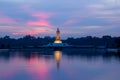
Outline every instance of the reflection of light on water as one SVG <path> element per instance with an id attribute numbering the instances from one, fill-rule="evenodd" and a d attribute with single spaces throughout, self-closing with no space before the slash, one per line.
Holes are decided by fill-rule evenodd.
<path id="1" fill-rule="evenodd" d="M 62 57 L 62 52 L 60 51 L 55 51 L 54 54 L 55 59 L 56 61 L 57 67 L 58 69 L 60 65 L 61 55 Z"/>
<path id="2" fill-rule="evenodd" d="M 42 79 L 43 80 L 47 80 L 47 77 L 46 77 L 48 74 L 51 67 L 48 61 L 47 63 L 46 60 L 43 58 L 41 57 L 40 59 L 39 57 L 34 55 L 35 56 L 32 55 L 29 61 L 29 69 L 28 69 L 30 74 L 33 76 L 35 76 L 35 78 Z"/>

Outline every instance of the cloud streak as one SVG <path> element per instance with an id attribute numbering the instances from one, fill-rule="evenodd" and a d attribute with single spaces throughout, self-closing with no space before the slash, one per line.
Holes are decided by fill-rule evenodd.
<path id="1" fill-rule="evenodd" d="M 23 34 L 21 35 L 29 34 L 33 35 L 45 33 L 48 34 L 48 35 L 53 33 L 54 30 L 54 33 L 57 27 L 58 27 L 65 32 L 64 33 L 68 35 L 71 34 L 78 36 L 83 35 L 96 35 L 97 37 L 96 33 L 99 33 L 99 35 L 111 35 L 118 36 L 119 33 L 120 35 L 120 31 L 117 31 L 120 29 L 119 24 L 120 26 L 119 20 L 120 22 L 120 1 L 118 0 L 101 0 L 97 1 L 93 0 L 84 0 L 72 0 L 68 1 L 60 0 L 53 0 L 53 1 L 48 3 L 48 0 L 39 0 L 41 1 L 35 0 L 0 0 L 0 32 L 3 32 L 0 35 L 1 37 L 3 34 L 3 33 L 7 34 L 16 35 Z M 13 29 L 14 27 L 14 31 Z M 44 31 L 43 29 L 44 27 Z"/>
<path id="2" fill-rule="evenodd" d="M 51 27 L 53 25 L 47 20 L 52 17 L 53 13 L 49 13 L 41 12 L 35 12 L 37 13 L 32 13 L 32 16 L 36 18 L 38 20 L 34 21 L 28 21 L 27 24 L 29 26 L 40 26 L 41 27 L 42 26 L 47 27 Z"/>

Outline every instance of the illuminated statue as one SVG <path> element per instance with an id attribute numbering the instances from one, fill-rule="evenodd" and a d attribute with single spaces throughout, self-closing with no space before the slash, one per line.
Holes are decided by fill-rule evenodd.
<path id="1" fill-rule="evenodd" d="M 55 43 L 62 43 L 61 39 L 60 38 L 60 32 L 58 27 L 56 33 L 56 38 L 54 42 Z"/>
<path id="2" fill-rule="evenodd" d="M 61 39 L 60 38 L 60 32 L 59 28 L 57 28 L 56 35 L 56 37 L 54 43 L 50 43 L 46 45 L 43 45 L 43 47 L 46 47 L 57 48 L 70 47 L 71 47 L 73 46 L 66 43 L 62 43 Z"/>

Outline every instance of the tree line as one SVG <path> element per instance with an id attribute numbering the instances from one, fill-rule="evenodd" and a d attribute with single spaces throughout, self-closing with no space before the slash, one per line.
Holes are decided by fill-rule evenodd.
<path id="1" fill-rule="evenodd" d="M 9 36 L 5 36 L 0 38 L 0 48 L 11 48 L 16 47 L 20 48 L 20 47 L 22 48 L 28 46 L 33 46 L 35 47 L 45 45 L 51 43 L 53 43 L 55 39 L 55 37 L 45 36 L 44 38 L 31 36 L 32 35 L 27 35 L 21 38 L 17 38 L 19 39 L 12 38 Z M 73 45 L 88 45 L 101 46 L 105 46 L 114 48 L 118 47 L 116 48 L 120 47 L 120 37 L 112 37 L 108 35 L 106 35 L 100 38 L 101 37 L 95 37 L 89 36 L 77 38 L 72 37 L 68 37 L 67 39 L 62 40 L 63 43 L 67 43 Z"/>

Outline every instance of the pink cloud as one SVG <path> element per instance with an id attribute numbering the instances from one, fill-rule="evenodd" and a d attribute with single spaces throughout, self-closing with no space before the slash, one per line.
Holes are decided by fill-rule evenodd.
<path id="1" fill-rule="evenodd" d="M 10 18 L 0 18 L 0 23 L 11 24 L 16 24 L 18 23 Z"/>
<path id="2" fill-rule="evenodd" d="M 29 35 L 33 35 L 41 33 L 47 33 L 49 31 L 47 30 L 42 30 L 36 29 L 34 30 L 29 30 L 22 32 L 15 32 L 11 34 L 16 35 L 24 35 L 28 34 Z"/>
<path id="3" fill-rule="evenodd" d="M 33 13 L 32 16 L 37 17 L 44 19 L 47 19 L 53 16 L 53 13 L 40 12 L 36 13 Z"/>
<path id="4" fill-rule="evenodd" d="M 71 20 L 67 20 L 64 24 L 64 25 L 68 25 L 73 24 L 79 21 L 72 19 Z"/>
<path id="5" fill-rule="evenodd" d="M 17 22 L 11 18 L 3 14 L 3 12 L 0 12 L 0 23 L 7 24 L 17 24 Z"/>
<path id="6" fill-rule="evenodd" d="M 34 17 L 38 20 L 34 21 L 28 21 L 26 24 L 29 26 L 43 26 L 48 27 L 52 26 L 50 22 L 47 20 L 53 16 L 53 13 L 48 13 L 50 12 L 46 13 L 48 12 L 35 12 L 30 15 Z"/>
<path id="7" fill-rule="evenodd" d="M 37 21 L 29 21 L 28 20 L 27 25 L 32 26 L 45 26 L 50 27 L 52 25 L 46 20 L 39 20 Z"/>
<path id="8" fill-rule="evenodd" d="M 26 9 L 30 9 L 30 6 L 25 4 L 25 5 L 18 6 L 21 7 L 19 8 L 26 10 Z"/>
<path id="9" fill-rule="evenodd" d="M 31 14 L 32 10 L 30 5 L 26 4 L 23 4 L 19 6 L 20 10 L 23 10 L 21 11 L 28 13 L 26 14 Z"/>

